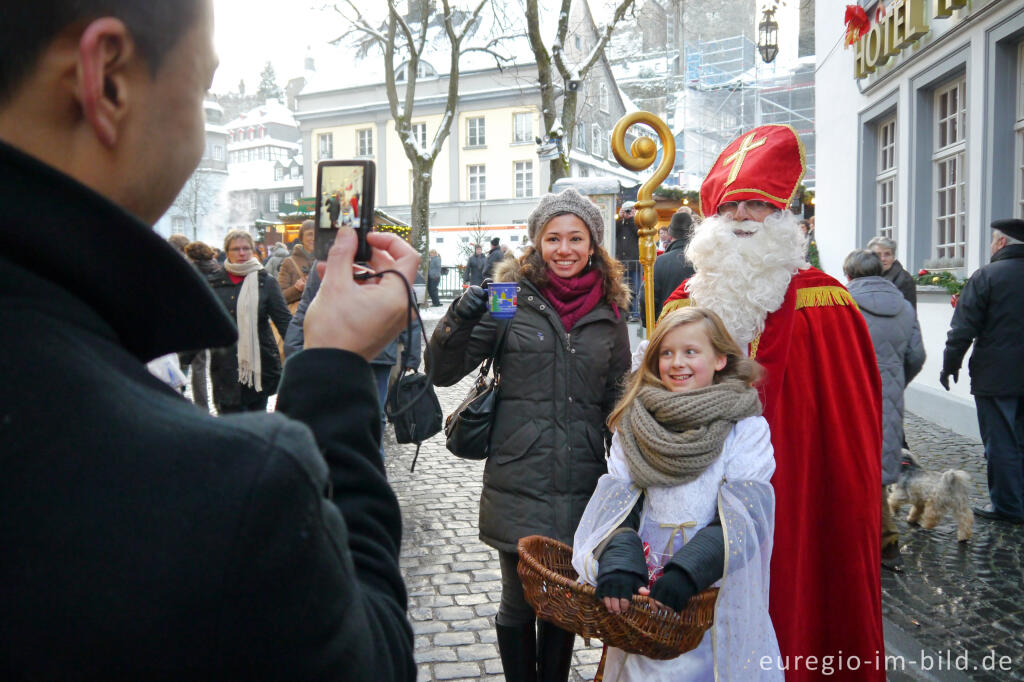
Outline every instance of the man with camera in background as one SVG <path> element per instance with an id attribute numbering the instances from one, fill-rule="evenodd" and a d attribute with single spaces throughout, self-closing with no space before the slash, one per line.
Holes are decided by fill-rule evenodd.
<path id="1" fill-rule="evenodd" d="M 145 361 L 172 351 L 229 345 L 238 337 L 232 321 L 195 270 L 150 228 L 172 202 L 201 157 L 205 140 L 202 102 L 215 68 L 211 0 L 45 0 L 7 4 L 0 50 L 0 195 L 6 208 L 0 224 L 0 435 L 3 445 L 0 585 L 0 669 L 6 679 L 415 679 L 405 591 L 397 563 L 401 524 L 397 500 L 387 484 L 379 455 L 380 423 L 369 360 L 406 324 L 406 290 L 397 276 L 359 285 L 351 277 L 356 235 L 344 229 L 330 253 L 320 293 L 306 314 L 306 350 L 288 360 L 275 413 L 212 418 L 147 373 Z M 371 234 L 372 267 L 414 276 L 419 256 L 395 235 Z"/>

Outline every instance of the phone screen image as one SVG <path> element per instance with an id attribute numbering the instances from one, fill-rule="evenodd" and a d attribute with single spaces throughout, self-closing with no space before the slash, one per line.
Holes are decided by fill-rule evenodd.
<path id="1" fill-rule="evenodd" d="M 373 227 L 373 198 L 374 166 L 372 161 L 323 161 L 318 164 L 316 211 L 316 259 L 325 260 L 339 228 L 348 227 L 357 230 L 358 242 L 356 262 L 368 262 L 370 255 L 365 236 Z"/>

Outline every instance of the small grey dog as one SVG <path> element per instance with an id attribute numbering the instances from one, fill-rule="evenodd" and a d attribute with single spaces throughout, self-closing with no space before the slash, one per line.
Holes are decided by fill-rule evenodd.
<path id="1" fill-rule="evenodd" d="M 961 470 L 948 470 L 942 473 L 924 470 L 910 451 L 903 448 L 901 470 L 897 482 L 889 487 L 888 503 L 895 518 L 901 506 L 909 503 L 911 508 L 907 518 L 908 523 L 918 524 L 925 529 L 933 529 L 948 510 L 957 521 L 957 539 L 961 542 L 969 540 L 972 535 L 974 520 L 968 497 L 968 487 L 971 481 L 970 475 Z"/>

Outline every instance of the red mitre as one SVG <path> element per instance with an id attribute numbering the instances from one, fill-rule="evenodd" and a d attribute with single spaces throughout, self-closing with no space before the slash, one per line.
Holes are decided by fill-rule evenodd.
<path id="1" fill-rule="evenodd" d="M 804 147 L 793 128 L 786 125 L 764 125 L 744 133 L 728 145 L 718 157 L 701 186 L 700 197 L 700 211 L 703 216 L 716 214 L 719 206 L 725 202 L 761 199 L 783 210 L 791 203 L 806 169 Z"/>

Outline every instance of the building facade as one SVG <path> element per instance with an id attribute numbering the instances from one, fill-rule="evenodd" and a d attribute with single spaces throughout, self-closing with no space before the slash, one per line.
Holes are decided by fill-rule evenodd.
<path id="1" fill-rule="evenodd" d="M 897 0 L 881 9 L 873 2 L 861 2 L 871 22 L 870 31 L 847 50 L 841 48 L 845 0 L 830 0 L 817 6 L 818 92 L 815 117 L 819 124 L 816 235 L 823 266 L 834 274 L 840 273 L 844 255 L 880 234 L 898 242 L 897 257 L 908 271 L 948 271 L 963 279 L 989 261 L 992 219 L 1021 216 L 1024 211 L 1024 3 L 995 0 Z M 938 384 L 946 335 L 952 313 L 949 293 L 940 287 L 918 287 L 918 313 L 928 357 L 921 375 L 907 388 L 907 407 L 963 434 L 978 438 L 977 424 L 966 372 L 948 394 Z"/>

